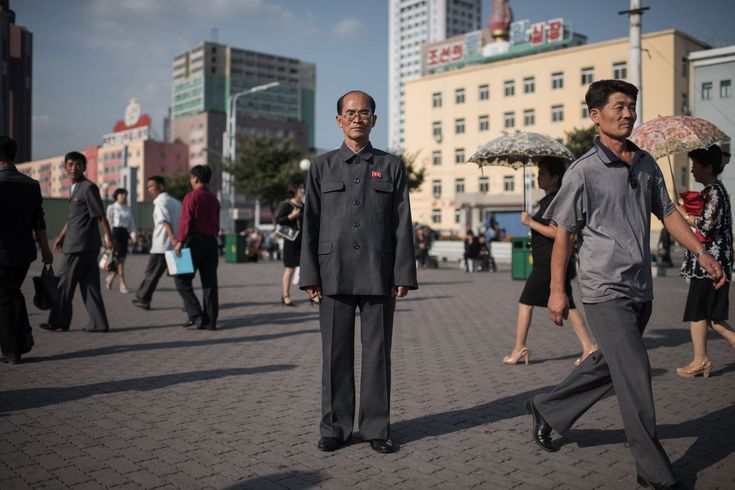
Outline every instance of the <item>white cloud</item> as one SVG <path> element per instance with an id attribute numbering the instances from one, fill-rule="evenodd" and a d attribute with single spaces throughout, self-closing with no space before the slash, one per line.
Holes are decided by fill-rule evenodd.
<path id="1" fill-rule="evenodd" d="M 345 18 L 338 21 L 333 27 L 332 31 L 335 36 L 342 39 L 348 39 L 354 37 L 359 37 L 365 35 L 363 24 L 357 18 Z"/>

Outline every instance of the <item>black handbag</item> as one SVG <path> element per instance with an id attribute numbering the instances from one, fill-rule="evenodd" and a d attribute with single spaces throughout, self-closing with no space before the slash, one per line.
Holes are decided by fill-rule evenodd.
<path id="1" fill-rule="evenodd" d="M 59 278 L 54 275 L 53 269 L 50 264 L 45 264 L 40 276 L 33 276 L 33 282 L 35 293 L 33 299 L 33 304 L 41 310 L 49 310 L 57 304 L 59 299 L 59 295 L 58 288 Z"/>

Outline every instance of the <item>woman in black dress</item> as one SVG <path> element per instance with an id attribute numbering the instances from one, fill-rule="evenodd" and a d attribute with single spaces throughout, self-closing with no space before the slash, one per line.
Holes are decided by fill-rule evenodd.
<path id="1" fill-rule="evenodd" d="M 566 165 L 561 159 L 546 157 L 538 162 L 538 187 L 545 191 L 545 197 L 539 201 L 539 209 L 532 218 L 524 211 L 521 218 L 522 223 L 531 228 L 531 244 L 533 267 L 519 301 L 516 340 L 514 348 L 510 355 L 503 357 L 504 364 L 516 365 L 522 358 L 527 365 L 530 355 L 526 342 L 534 306 L 547 307 L 550 291 L 551 267 L 551 255 L 557 226 L 550 225 L 550 220 L 543 218 L 544 213 L 560 188 Z M 570 260 L 566 276 L 565 290 L 570 302 L 569 317 L 572 326 L 582 345 L 582 355 L 574 363 L 578 365 L 597 349 L 585 326 L 582 316 L 575 307 L 572 294 L 571 281 L 575 274 L 574 260 Z"/>
<path id="2" fill-rule="evenodd" d="M 718 289 L 714 289 L 712 280 L 704 269 L 699 265 L 697 256 L 687 250 L 680 274 L 690 281 L 688 294 L 683 320 L 690 322 L 693 351 L 693 360 L 687 365 L 676 369 L 677 374 L 683 377 L 694 377 L 700 374 L 708 378 L 713 367 L 707 355 L 707 332 L 708 326 L 727 340 L 735 348 L 735 333 L 728 323 L 729 297 L 729 281 L 731 276 L 733 261 L 732 215 L 729 195 L 718 177 L 724 167 L 724 161 L 719 146 L 714 145 L 707 149 L 696 150 L 689 153 L 692 163 L 692 173 L 695 180 L 705 186 L 701 193 L 704 203 L 702 216 L 690 216 L 682 206 L 678 208 L 689 225 L 696 229 L 706 251 L 719 262 L 728 281 Z"/>
<path id="3" fill-rule="evenodd" d="M 292 183 L 289 187 L 288 193 L 289 199 L 280 204 L 276 211 L 274 220 L 277 226 L 285 226 L 298 232 L 295 239 L 291 240 L 285 236 L 283 240 L 283 256 L 284 270 L 282 278 L 282 294 L 281 301 L 284 306 L 296 306 L 290 298 L 290 288 L 295 269 L 299 266 L 300 260 L 301 243 L 302 239 L 301 232 L 303 221 L 303 215 L 302 211 L 305 195 L 304 185 L 300 183 Z"/>

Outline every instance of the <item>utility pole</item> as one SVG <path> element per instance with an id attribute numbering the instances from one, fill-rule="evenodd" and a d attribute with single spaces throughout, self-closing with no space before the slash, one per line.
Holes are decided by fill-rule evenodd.
<path id="1" fill-rule="evenodd" d="M 641 24 L 642 14 L 651 7 L 641 7 L 640 0 L 630 0 L 630 10 L 620 11 L 618 15 L 628 15 L 630 19 L 629 44 L 629 59 L 628 63 L 629 77 L 629 81 L 639 89 L 636 107 L 637 117 L 635 125 L 637 126 L 643 122 L 642 102 L 642 74 L 641 51 Z"/>

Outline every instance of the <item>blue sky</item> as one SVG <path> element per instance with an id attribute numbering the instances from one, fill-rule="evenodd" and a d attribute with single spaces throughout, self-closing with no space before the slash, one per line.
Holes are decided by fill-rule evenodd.
<path id="1" fill-rule="evenodd" d="M 378 124 L 372 136 L 374 145 L 385 148 L 387 140 L 386 116 L 388 41 L 387 0 L 11 0 L 11 8 L 17 12 L 17 22 L 34 33 L 33 159 L 38 159 L 101 143 L 102 134 L 109 133 L 117 119 L 121 119 L 128 99 L 138 97 L 145 111 L 153 117 L 154 130 L 162 137 L 162 121 L 171 98 L 171 61 L 175 55 L 211 38 L 212 28 L 217 28 L 219 43 L 297 58 L 317 64 L 316 147 L 325 149 L 337 146 L 341 140 L 334 119 L 336 97 L 355 87 L 373 94 L 378 104 Z M 643 18 L 644 33 L 675 27 L 716 47 L 735 44 L 735 0 L 643 0 L 651 9 Z M 628 20 L 616 13 L 629 7 L 629 0 L 510 0 L 515 19 L 545 20 L 559 16 L 572 21 L 575 30 L 588 36 L 590 42 L 627 36 Z M 483 23 L 490 14 L 490 0 L 483 0 Z"/>

